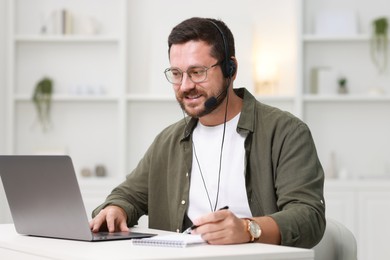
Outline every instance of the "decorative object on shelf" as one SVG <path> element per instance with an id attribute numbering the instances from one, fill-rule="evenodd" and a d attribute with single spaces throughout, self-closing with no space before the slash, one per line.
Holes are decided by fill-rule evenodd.
<path id="1" fill-rule="evenodd" d="M 386 17 L 381 17 L 376 19 L 372 21 L 373 30 L 372 34 L 370 47 L 371 51 L 371 57 L 373 62 L 381 75 L 387 67 L 388 53 L 388 21 Z"/>
<path id="2" fill-rule="evenodd" d="M 329 67 L 315 67 L 311 69 L 311 76 L 310 89 L 307 90 L 312 94 L 328 95 L 332 95 L 336 93 L 337 89 L 335 88 L 337 88 L 335 83 L 337 79 L 336 72 L 333 68 Z"/>
<path id="3" fill-rule="evenodd" d="M 331 151 L 329 155 L 329 160 L 325 169 L 325 178 L 330 179 L 334 179 L 338 178 L 338 172 L 337 166 L 336 155 L 335 151 Z"/>
<path id="4" fill-rule="evenodd" d="M 61 12 L 62 28 L 61 29 L 62 34 L 66 35 L 73 34 L 73 19 L 72 15 L 70 11 L 65 9 L 62 9 Z"/>
<path id="5" fill-rule="evenodd" d="M 76 13 L 67 9 L 56 9 L 46 14 L 42 14 L 41 19 L 40 33 L 43 34 L 66 35 L 72 35 L 76 34 L 85 35 L 95 35 L 101 33 L 102 26 L 98 19 L 93 16 L 89 15 Z"/>
<path id="6" fill-rule="evenodd" d="M 41 124 L 43 131 L 47 131 L 49 129 L 50 123 L 50 114 L 52 97 L 53 89 L 53 82 L 51 78 L 45 77 L 36 84 L 33 95 L 32 100 L 36 108 L 37 113 L 39 122 Z"/>
<path id="7" fill-rule="evenodd" d="M 86 168 L 82 168 L 81 171 L 81 176 L 84 177 L 91 177 L 92 175 L 92 171 L 88 168 L 84 167 Z"/>
<path id="8" fill-rule="evenodd" d="M 77 96 L 102 96 L 106 95 L 106 89 L 104 85 L 98 84 L 75 84 L 70 86 L 69 87 L 69 91 L 68 89 L 69 94 Z"/>
<path id="9" fill-rule="evenodd" d="M 318 35 L 325 35 L 330 36 L 343 35 L 341 36 L 350 35 L 356 35 L 358 30 L 357 29 L 357 19 L 356 12 L 352 10 L 325 10 L 320 12 L 316 15 L 314 33 Z"/>
<path id="10" fill-rule="evenodd" d="M 106 169 L 104 165 L 100 164 L 96 166 L 95 169 L 95 173 L 97 177 L 105 177 L 106 175 Z"/>
<path id="11" fill-rule="evenodd" d="M 339 172 L 338 173 L 338 178 L 344 180 L 350 178 L 350 176 L 349 172 L 347 168 L 340 168 Z"/>
<path id="12" fill-rule="evenodd" d="M 338 93 L 341 94 L 347 94 L 348 92 L 347 83 L 347 79 L 344 77 L 342 77 L 338 79 Z"/>
<path id="13" fill-rule="evenodd" d="M 40 29 L 41 34 L 59 34 L 66 35 L 73 34 L 73 16 L 71 12 L 69 10 L 65 9 L 58 9 L 51 11 L 48 15 L 46 14 L 42 14 L 41 28 Z"/>
<path id="14" fill-rule="evenodd" d="M 100 33 L 101 31 L 101 26 L 99 22 L 95 17 L 89 16 L 84 16 L 79 18 L 78 31 L 79 34 L 88 35 L 96 35 Z"/>

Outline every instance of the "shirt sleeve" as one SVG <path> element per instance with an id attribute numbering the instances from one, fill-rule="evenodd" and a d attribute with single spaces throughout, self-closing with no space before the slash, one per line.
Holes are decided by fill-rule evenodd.
<path id="1" fill-rule="evenodd" d="M 309 129 L 306 124 L 296 119 L 293 124 L 283 130 L 279 140 L 276 142 L 275 149 L 276 153 L 273 154 L 273 161 L 275 161 L 275 170 L 274 177 L 278 211 L 270 216 L 279 224 L 283 245 L 310 248 L 317 244 L 322 237 L 325 229 L 325 205 L 323 194 L 324 173 L 318 157 L 312 136 Z"/>
<path id="2" fill-rule="evenodd" d="M 107 197 L 104 203 L 97 207 L 92 213 L 92 217 L 95 217 L 101 210 L 110 205 L 115 205 L 120 207 L 126 212 L 127 216 L 127 226 L 133 226 L 138 224 L 138 220 L 142 215 L 147 214 L 148 192 L 148 182 L 149 174 L 147 170 L 148 168 L 149 154 L 151 149 L 150 147 L 148 151 L 138 165 L 131 173 L 127 175 L 126 180 L 113 189 L 111 193 Z"/>

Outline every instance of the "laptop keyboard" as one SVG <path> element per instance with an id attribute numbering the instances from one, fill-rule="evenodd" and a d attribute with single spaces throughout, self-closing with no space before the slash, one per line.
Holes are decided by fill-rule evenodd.
<path id="1" fill-rule="evenodd" d="M 112 232 L 114 233 L 107 232 L 103 232 L 93 233 L 92 231 L 93 240 L 97 241 L 106 240 L 125 239 L 139 238 L 155 236 L 155 234 L 148 234 L 136 232 Z"/>

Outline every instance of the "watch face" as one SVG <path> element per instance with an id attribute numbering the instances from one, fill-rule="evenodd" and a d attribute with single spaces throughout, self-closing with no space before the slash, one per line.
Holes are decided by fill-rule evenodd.
<path id="1" fill-rule="evenodd" d="M 256 222 L 252 221 L 250 221 L 249 226 L 249 230 L 251 234 L 254 238 L 259 238 L 261 234 L 261 230 L 259 226 Z"/>

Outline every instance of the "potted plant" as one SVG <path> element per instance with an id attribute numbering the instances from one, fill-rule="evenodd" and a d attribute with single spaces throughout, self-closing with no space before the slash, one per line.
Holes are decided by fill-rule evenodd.
<path id="1" fill-rule="evenodd" d="M 387 54 L 388 44 L 388 21 L 386 17 L 381 17 L 376 19 L 372 22 L 373 30 L 371 41 L 371 57 L 380 74 L 384 72 L 387 66 L 388 52 Z"/>
<path id="2" fill-rule="evenodd" d="M 53 89 L 53 81 L 49 78 L 45 77 L 36 84 L 33 95 L 32 99 L 37 111 L 38 119 L 44 131 L 48 130 L 50 123 L 50 113 L 52 97 Z"/>
<path id="3" fill-rule="evenodd" d="M 344 77 L 342 77 L 338 79 L 338 93 L 341 94 L 346 94 L 348 93 L 347 84 L 347 79 Z"/>

